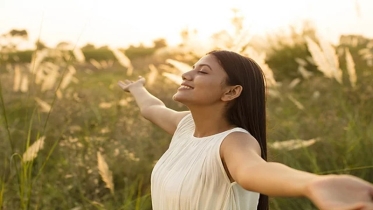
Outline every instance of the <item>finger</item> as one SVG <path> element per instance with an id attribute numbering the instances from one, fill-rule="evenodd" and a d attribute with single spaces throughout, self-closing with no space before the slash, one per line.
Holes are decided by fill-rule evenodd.
<path id="1" fill-rule="evenodd" d="M 125 86 L 127 84 L 122 81 L 118 81 L 117 85 L 118 83 L 118 85 Z"/>
<path id="2" fill-rule="evenodd" d="M 129 85 L 126 84 L 121 81 L 120 80 L 117 84 L 123 89 L 127 89 L 125 88 Z"/>

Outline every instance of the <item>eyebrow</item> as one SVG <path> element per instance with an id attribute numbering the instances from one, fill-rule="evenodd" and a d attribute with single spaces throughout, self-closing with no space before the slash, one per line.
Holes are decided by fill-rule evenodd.
<path id="1" fill-rule="evenodd" d="M 210 68 L 210 70 L 212 70 L 211 66 L 207 64 L 201 64 L 197 65 L 198 66 L 203 67 L 204 66 L 208 66 L 206 67 Z M 193 70 L 196 66 L 194 65 L 193 65 Z"/>

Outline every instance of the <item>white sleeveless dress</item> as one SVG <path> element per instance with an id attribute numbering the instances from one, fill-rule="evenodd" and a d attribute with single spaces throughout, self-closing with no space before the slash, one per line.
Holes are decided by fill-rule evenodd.
<path id="1" fill-rule="evenodd" d="M 152 204 L 153 210 L 256 210 L 259 199 L 259 193 L 245 190 L 235 182 L 231 183 L 224 169 L 220 156 L 220 146 L 225 137 L 230 133 L 235 132 L 248 132 L 241 128 L 234 128 L 221 133 L 205 137 L 199 138 L 194 137 L 195 125 L 191 114 L 187 114 L 180 122 L 174 134 L 168 150 L 163 155 L 156 164 L 153 170 L 151 178 L 151 188 Z"/>

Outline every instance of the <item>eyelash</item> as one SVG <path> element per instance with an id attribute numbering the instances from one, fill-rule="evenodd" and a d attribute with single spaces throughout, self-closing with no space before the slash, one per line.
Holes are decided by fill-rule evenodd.
<path id="1" fill-rule="evenodd" d="M 198 73 L 205 74 L 207 74 L 207 72 L 202 71 L 198 71 Z"/>

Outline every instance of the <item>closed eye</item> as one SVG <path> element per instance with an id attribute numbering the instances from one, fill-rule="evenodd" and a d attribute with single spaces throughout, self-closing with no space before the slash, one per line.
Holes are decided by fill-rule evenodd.
<path id="1" fill-rule="evenodd" d="M 198 73 L 203 74 L 207 74 L 207 72 L 202 71 L 198 71 Z"/>

